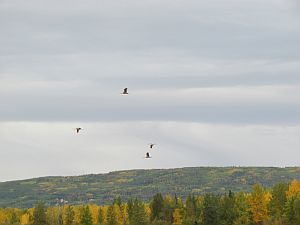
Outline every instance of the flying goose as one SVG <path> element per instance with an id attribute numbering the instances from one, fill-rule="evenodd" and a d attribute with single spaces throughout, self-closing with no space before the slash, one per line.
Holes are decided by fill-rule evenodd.
<path id="1" fill-rule="evenodd" d="M 74 128 L 78 134 L 80 131 L 80 130 L 84 130 L 80 127 L 76 128 Z"/>
<path id="2" fill-rule="evenodd" d="M 146 158 L 151 158 L 149 151 L 148 153 L 147 151 L 145 159 Z"/>
<path id="3" fill-rule="evenodd" d="M 124 88 L 123 93 L 120 93 L 124 95 L 128 94 L 128 88 Z"/>
<path id="4" fill-rule="evenodd" d="M 157 145 L 153 143 L 150 143 L 149 145 L 150 149 L 153 149 L 154 145 Z"/>

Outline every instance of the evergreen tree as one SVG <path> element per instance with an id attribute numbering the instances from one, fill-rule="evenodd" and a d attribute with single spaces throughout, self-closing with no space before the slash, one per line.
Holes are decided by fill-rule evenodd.
<path id="1" fill-rule="evenodd" d="M 237 213 L 234 194 L 230 191 L 229 192 L 227 196 L 227 194 L 221 199 L 220 212 L 220 223 L 223 225 L 233 225 L 235 220 L 237 219 Z"/>
<path id="2" fill-rule="evenodd" d="M 166 225 L 170 224 L 171 225 L 173 222 L 173 214 L 175 206 L 175 203 L 173 198 L 169 195 L 167 195 L 166 197 L 165 195 L 164 201 L 163 210 L 162 214 L 163 212 L 163 220 L 164 220 Z"/>
<path id="3" fill-rule="evenodd" d="M 63 218 L 63 214 L 61 209 L 59 209 L 58 214 L 58 224 L 60 225 L 64 225 Z"/>
<path id="4" fill-rule="evenodd" d="M 122 204 L 122 200 L 120 196 L 118 196 L 118 197 L 114 199 L 113 204 L 117 204 L 120 208 Z"/>
<path id="5" fill-rule="evenodd" d="M 196 216 L 197 213 L 196 200 L 195 196 L 190 194 L 187 199 L 186 201 L 185 214 L 185 215 L 183 223 L 185 225 L 194 225 L 197 219 Z"/>
<path id="6" fill-rule="evenodd" d="M 151 215 L 150 217 L 151 221 L 158 220 L 162 220 L 163 214 L 164 201 L 162 195 L 159 193 L 154 196 L 152 201 L 151 202 L 150 206 L 151 210 Z"/>
<path id="7" fill-rule="evenodd" d="M 285 211 L 284 215 L 286 223 L 289 225 L 299 225 L 300 223 L 300 194 L 296 195 L 295 195 L 288 197 L 284 211 Z"/>
<path id="8" fill-rule="evenodd" d="M 20 223 L 20 219 L 15 210 L 13 209 L 11 212 L 11 214 L 9 220 L 10 224 L 12 225 L 16 225 Z"/>
<path id="9" fill-rule="evenodd" d="M 293 206 L 295 214 L 294 223 L 296 225 L 296 224 L 299 225 L 300 223 L 300 195 L 299 193 L 296 197 L 295 201 L 294 202 L 294 208 Z"/>
<path id="10" fill-rule="evenodd" d="M 219 217 L 219 198 L 216 196 L 212 194 L 205 194 L 203 204 L 203 225 L 215 225 L 220 224 Z"/>
<path id="11" fill-rule="evenodd" d="M 134 221 L 135 214 L 134 207 L 134 203 L 132 199 L 129 199 L 127 203 L 127 210 L 129 222 L 129 224 L 132 224 L 133 219 Z"/>
<path id="12" fill-rule="evenodd" d="M 122 224 L 122 220 L 120 208 L 118 204 L 114 204 L 110 206 L 108 210 L 107 217 L 107 224 L 110 225 L 120 225 Z"/>
<path id="13" fill-rule="evenodd" d="M 286 194 L 288 190 L 288 185 L 284 183 L 278 183 L 280 184 L 276 184 L 272 189 L 272 198 L 269 205 L 270 213 L 274 222 L 277 221 L 282 221 L 283 213 L 284 215 L 284 210 L 286 203 L 287 199 L 287 195 Z"/>
<path id="14" fill-rule="evenodd" d="M 145 206 L 143 202 L 137 199 L 135 199 L 134 203 L 134 207 L 135 223 L 132 225 L 146 225 L 148 224 L 148 220 L 145 209 Z"/>
<path id="15" fill-rule="evenodd" d="M 156 219 L 152 221 L 151 224 L 152 225 L 166 225 L 165 221 L 161 219 Z"/>
<path id="16" fill-rule="evenodd" d="M 249 209 L 250 207 L 249 202 L 247 198 L 247 194 L 243 193 L 244 192 L 240 192 L 235 195 L 235 200 L 236 208 L 235 208 L 237 215 L 237 217 L 234 222 L 234 225 L 249 225 L 251 222 L 250 218 L 251 218 L 250 212 Z"/>
<path id="17" fill-rule="evenodd" d="M 196 199 L 194 195 L 189 195 L 186 201 L 186 217 L 192 218 L 195 219 L 196 217 Z"/>
<path id="18" fill-rule="evenodd" d="M 103 225 L 104 223 L 104 213 L 102 207 L 99 207 L 98 214 L 98 223 L 99 225 Z"/>
<path id="19" fill-rule="evenodd" d="M 93 225 L 92 221 L 92 217 L 88 204 L 87 206 L 83 206 L 82 210 L 82 214 L 80 220 L 81 225 Z"/>
<path id="20" fill-rule="evenodd" d="M 46 210 L 45 206 L 43 202 L 38 202 L 35 207 L 33 213 L 33 225 L 45 225 L 47 224 L 46 217 Z"/>
<path id="21" fill-rule="evenodd" d="M 145 206 L 143 202 L 137 199 L 133 200 L 129 200 L 128 202 L 127 209 L 129 221 L 129 225 L 147 225 L 148 223 L 148 218 L 145 210 Z"/>

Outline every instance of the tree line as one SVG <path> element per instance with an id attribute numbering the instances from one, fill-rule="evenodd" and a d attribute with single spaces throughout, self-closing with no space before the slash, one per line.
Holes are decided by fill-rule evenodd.
<path id="1" fill-rule="evenodd" d="M 44 202 L 39 202 L 32 208 L 27 209 L 7 208 L 0 209 L 0 225 L 300 225 L 300 184 L 297 180 L 293 180 L 290 184 L 280 183 L 268 189 L 259 184 L 255 184 L 250 193 L 240 192 L 236 193 L 230 192 L 223 194 L 216 194 L 208 193 L 203 195 L 197 196 L 190 194 L 184 202 L 180 197 L 168 195 L 164 196 L 158 193 L 152 198 L 150 202 L 144 202 L 138 199 L 131 199 L 124 203 L 121 198 L 116 198 L 111 205 L 100 206 L 95 204 L 75 205 L 46 206 Z"/>

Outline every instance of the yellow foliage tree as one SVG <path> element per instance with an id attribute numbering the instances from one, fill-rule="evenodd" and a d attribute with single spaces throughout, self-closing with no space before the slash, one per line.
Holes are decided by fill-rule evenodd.
<path id="1" fill-rule="evenodd" d="M 82 206 L 80 205 L 76 206 L 73 207 L 74 211 L 74 220 L 75 224 L 80 224 L 81 220 L 82 212 Z"/>
<path id="2" fill-rule="evenodd" d="M 252 192 L 248 197 L 250 207 L 249 209 L 252 215 L 253 221 L 257 224 L 263 224 L 263 222 L 267 220 L 269 216 L 268 207 L 268 205 L 272 197 L 270 193 L 265 190 L 261 185 L 257 184 L 253 186 L 253 188 Z"/>
<path id="3" fill-rule="evenodd" d="M 113 207 L 113 214 L 114 214 L 118 225 L 122 225 L 123 224 L 122 213 L 121 215 L 121 210 L 118 204 L 114 204 Z"/>
<path id="4" fill-rule="evenodd" d="M 48 207 L 46 213 L 47 222 L 51 225 L 58 225 L 59 213 L 58 207 Z"/>
<path id="5" fill-rule="evenodd" d="M 173 224 L 171 225 L 181 225 L 183 221 L 183 214 L 182 209 L 178 209 L 178 208 L 174 210 L 173 215 Z"/>
<path id="6" fill-rule="evenodd" d="M 20 222 L 21 225 L 29 225 L 30 223 L 30 215 L 28 213 L 24 213 L 26 214 L 21 215 Z"/>
<path id="7" fill-rule="evenodd" d="M 119 205 L 115 203 L 114 205 L 113 203 L 113 205 L 109 207 L 107 214 L 107 224 L 119 225 L 123 225 L 123 223 L 120 207 Z"/>
<path id="8" fill-rule="evenodd" d="M 98 206 L 94 204 L 90 205 L 89 206 L 91 212 L 93 224 L 97 225 L 98 223 L 98 216 L 99 206 Z"/>
<path id="9" fill-rule="evenodd" d="M 145 212 L 148 218 L 150 217 L 151 213 L 151 209 L 149 204 L 145 204 Z"/>
<path id="10" fill-rule="evenodd" d="M 300 184 L 297 180 L 293 180 L 289 186 L 289 188 L 287 192 L 286 193 L 287 198 L 290 198 L 298 194 L 299 192 L 300 194 Z"/>
<path id="11" fill-rule="evenodd" d="M 7 215 L 2 208 L 0 211 L 0 224 L 4 224 L 7 223 L 8 219 Z"/>
<path id="12" fill-rule="evenodd" d="M 104 223 L 105 224 L 107 224 L 107 218 L 108 210 L 109 206 L 101 206 L 102 208 Z"/>
<path id="13" fill-rule="evenodd" d="M 174 205 L 174 198 L 170 195 L 169 194 L 165 196 L 164 201 L 166 203 L 170 205 Z"/>
<path id="14" fill-rule="evenodd" d="M 123 225 L 127 225 L 128 223 L 128 213 L 127 204 L 121 204 L 120 211 L 121 211 L 122 223 Z"/>

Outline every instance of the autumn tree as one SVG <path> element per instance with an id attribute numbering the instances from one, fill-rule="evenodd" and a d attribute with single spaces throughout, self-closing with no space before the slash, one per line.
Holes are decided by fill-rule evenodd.
<path id="1" fill-rule="evenodd" d="M 32 225 L 33 223 L 34 216 L 33 218 L 34 210 L 36 209 L 32 208 L 27 209 L 24 213 L 26 213 L 26 217 L 23 218 L 27 220 L 24 220 L 24 222 L 29 222 L 27 223 L 23 223 L 25 224 L 23 225 L 28 224 Z"/>
<path id="2" fill-rule="evenodd" d="M 61 225 L 59 224 L 58 213 L 58 207 L 48 207 L 46 211 L 46 219 L 48 224 L 53 225 Z"/>
<path id="3" fill-rule="evenodd" d="M 107 225 L 121 225 L 122 223 L 122 218 L 120 209 L 119 205 L 115 203 L 116 204 L 111 205 L 108 209 L 107 216 Z"/>
<path id="4" fill-rule="evenodd" d="M 29 225 L 30 223 L 30 216 L 28 212 L 27 211 L 21 215 L 20 220 L 20 225 Z"/>
<path id="5" fill-rule="evenodd" d="M 173 224 L 171 225 L 181 225 L 183 224 L 184 214 L 184 205 L 180 197 L 179 199 L 175 193 L 174 200 L 174 205 L 173 216 L 172 214 L 173 220 L 172 218 Z"/>
<path id="6" fill-rule="evenodd" d="M 64 210 L 64 225 L 73 225 L 74 223 L 75 212 L 74 211 L 72 206 L 68 205 L 67 205 Z"/>
<path id="7" fill-rule="evenodd" d="M 288 190 L 286 193 L 287 200 L 285 206 L 284 211 L 285 211 L 284 215 L 286 222 L 290 225 L 299 225 L 300 223 L 300 185 L 298 181 L 297 180 L 293 180 L 289 186 Z"/>
<path id="8" fill-rule="evenodd" d="M 252 218 L 255 223 L 256 224 L 260 225 L 269 218 L 269 216 L 268 205 L 271 199 L 271 194 L 264 189 L 260 184 L 255 184 L 249 197 L 249 202 L 250 206 L 249 211 L 251 212 Z"/>
<path id="9" fill-rule="evenodd" d="M 6 213 L 2 210 L 0 210 L 0 224 L 3 224 L 8 223 L 8 219 Z"/>
<path id="10" fill-rule="evenodd" d="M 173 224 L 171 225 L 181 225 L 183 224 L 183 220 L 184 212 L 182 208 L 176 208 L 173 213 Z"/>
<path id="11" fill-rule="evenodd" d="M 99 214 L 98 216 L 99 210 L 99 206 L 96 205 L 96 204 L 93 204 L 89 205 L 89 206 L 92 217 L 92 220 L 93 224 L 97 225 L 98 223 L 98 218 Z"/>
<path id="12" fill-rule="evenodd" d="M 291 198 L 299 193 L 300 193 L 300 184 L 297 180 L 293 180 L 289 186 L 288 191 L 287 189 L 286 196 L 287 198 Z"/>

